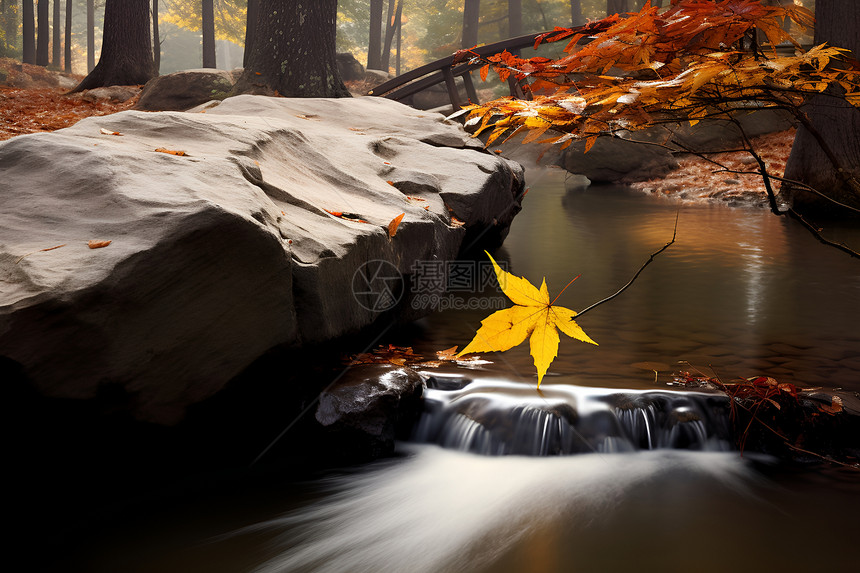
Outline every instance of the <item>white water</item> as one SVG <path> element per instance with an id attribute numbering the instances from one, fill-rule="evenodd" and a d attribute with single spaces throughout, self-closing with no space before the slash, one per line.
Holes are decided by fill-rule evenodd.
<path id="1" fill-rule="evenodd" d="M 561 384 L 547 385 L 536 391 L 533 385 L 500 379 L 483 378 L 454 391 L 430 387 L 425 393 L 425 410 L 413 433 L 413 440 L 420 443 L 435 443 L 449 449 L 488 455 L 522 455 L 539 456 L 594 452 L 609 453 L 663 448 L 714 451 L 730 451 L 729 409 L 724 396 L 701 392 L 650 391 L 601 389 Z"/>
<path id="2" fill-rule="evenodd" d="M 449 451 L 433 446 L 413 446 L 407 459 L 372 466 L 363 474 L 337 478 L 330 484 L 337 493 L 294 513 L 248 529 L 278 528 L 286 531 L 279 539 L 280 554 L 258 569 L 259 573 L 301 572 L 346 573 L 477 571 L 500 560 L 512 548 L 551 529 L 592 523 L 606 518 L 616 506 L 670 484 L 696 483 L 724 491 L 726 486 L 736 495 L 749 491 L 752 473 L 736 454 L 665 451 L 605 455 L 595 454 L 546 458 L 510 456 L 488 457 Z"/>

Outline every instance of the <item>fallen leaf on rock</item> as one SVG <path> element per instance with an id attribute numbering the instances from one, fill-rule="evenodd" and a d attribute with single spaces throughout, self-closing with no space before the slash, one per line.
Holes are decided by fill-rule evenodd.
<path id="1" fill-rule="evenodd" d="M 123 134 L 121 133 L 116 131 L 112 131 L 104 128 L 100 128 L 100 133 L 105 135 L 122 136 Z"/>
<path id="2" fill-rule="evenodd" d="M 390 363 L 398 366 L 411 365 L 421 361 L 423 357 L 414 353 L 412 347 L 399 347 L 389 344 L 387 347 L 382 345 L 375 349 L 371 352 L 354 355 L 345 361 L 350 365 L 365 364 L 369 364 Z"/>
<path id="3" fill-rule="evenodd" d="M 843 402 L 841 397 L 837 396 L 832 396 L 832 400 L 830 405 L 819 405 L 819 408 L 821 411 L 831 415 L 835 415 L 843 410 Z"/>
<path id="4" fill-rule="evenodd" d="M 187 156 L 187 153 L 183 151 L 175 150 L 171 150 L 166 148 L 160 147 L 161 148 L 157 148 L 153 151 L 177 156 Z"/>
<path id="5" fill-rule="evenodd" d="M 454 346 L 447 349 L 435 352 L 439 360 L 454 360 L 458 350 L 458 346 Z"/>
<path id="6" fill-rule="evenodd" d="M 465 223 L 461 220 L 454 216 L 452 216 L 451 219 L 451 226 L 456 227 L 461 227 L 465 225 Z"/>
<path id="7" fill-rule="evenodd" d="M 50 247 L 27 253 L 19 257 L 14 263 L 17 264 L 24 258 L 32 254 L 49 251 L 60 248 L 66 246 L 66 244 L 63 244 L 51 247 Z"/>
<path id="8" fill-rule="evenodd" d="M 389 222 L 388 227 L 388 231 L 389 237 L 394 237 L 400 224 L 402 220 L 406 213 L 402 213 L 396 217 Z"/>
<path id="9" fill-rule="evenodd" d="M 369 223 L 369 222 L 361 218 L 361 215 L 355 213 L 351 213 L 338 211 L 333 211 L 326 209 L 323 210 L 336 217 L 352 221 L 363 223 Z"/>
<path id="10" fill-rule="evenodd" d="M 87 244 L 90 249 L 104 248 L 111 244 L 112 240 L 97 240 L 89 240 Z"/>

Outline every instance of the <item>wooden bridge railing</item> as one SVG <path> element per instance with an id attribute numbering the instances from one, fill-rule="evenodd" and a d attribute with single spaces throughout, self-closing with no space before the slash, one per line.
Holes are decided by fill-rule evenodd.
<path id="1" fill-rule="evenodd" d="M 462 77 L 469 100 L 478 104 L 478 97 L 470 74 L 472 70 L 479 68 L 479 64 L 462 63 L 453 68 L 454 54 L 417 68 L 388 81 L 369 91 L 367 95 L 384 97 L 400 101 L 418 92 L 440 83 L 445 82 L 453 112 L 459 111 L 462 102 L 455 81 L 455 77 Z M 533 46 L 536 39 L 542 32 L 509 39 L 499 42 L 474 48 L 471 50 L 482 56 L 489 56 L 507 50 L 514 50 Z M 511 77 L 508 82 L 511 94 L 520 97 L 526 97 L 515 79 Z"/>
<path id="2" fill-rule="evenodd" d="M 480 68 L 481 64 L 462 63 L 453 68 L 454 54 L 415 69 L 394 78 L 370 90 L 367 95 L 384 97 L 400 101 L 418 92 L 440 83 L 445 82 L 453 113 L 459 111 L 462 103 L 455 81 L 455 77 L 462 77 L 468 99 L 474 103 L 480 103 L 471 76 L 471 71 Z M 533 46 L 537 36 L 546 33 L 541 32 L 509 39 L 499 42 L 474 48 L 471 50 L 482 56 L 489 56 L 507 50 L 515 50 Z M 524 93 L 516 79 L 512 75 L 508 80 L 511 95 L 522 98 L 531 98 L 531 92 Z M 785 42 L 776 48 L 785 55 L 794 53 L 794 46 Z M 586 43 L 592 40 L 587 36 L 580 40 L 580 43 Z M 803 46 L 806 51 L 811 46 Z"/>

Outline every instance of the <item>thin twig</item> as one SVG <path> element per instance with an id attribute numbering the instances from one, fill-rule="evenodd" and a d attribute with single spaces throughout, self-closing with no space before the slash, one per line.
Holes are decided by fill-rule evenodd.
<path id="1" fill-rule="evenodd" d="M 577 318 L 581 317 L 582 315 L 600 305 L 613 299 L 621 294 L 625 290 L 632 285 L 641 273 L 650 263 L 654 261 L 655 257 L 664 251 L 676 241 L 677 227 L 680 211 L 679 209 L 676 215 L 673 231 L 673 235 L 671 240 L 658 250 L 651 254 L 649 258 L 638 270 L 628 282 L 613 294 L 599 301 L 594 303 L 578 313 Z"/>

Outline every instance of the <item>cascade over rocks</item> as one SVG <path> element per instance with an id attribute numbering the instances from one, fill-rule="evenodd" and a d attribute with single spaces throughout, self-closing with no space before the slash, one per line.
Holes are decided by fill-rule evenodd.
<path id="1" fill-rule="evenodd" d="M 190 113 L 129 111 L 85 120 L 55 133 L 18 136 L 0 145 L 0 376 L 16 370 L 45 397 L 91 399 L 109 387 L 126 411 L 143 420 L 169 424 L 182 420 L 186 407 L 218 392 L 229 380 L 272 347 L 323 342 L 358 331 L 379 321 L 410 320 L 431 310 L 413 306 L 408 278 L 416 261 L 444 261 L 456 257 L 466 237 L 483 237 L 483 248 L 500 242 L 518 210 L 523 184 L 522 167 L 484 151 L 458 125 L 382 98 L 296 99 L 238 96 Z M 352 292 L 357 269 L 372 260 L 383 261 L 405 278 L 396 306 L 382 313 L 367 307 Z M 405 213 L 395 237 L 389 237 L 388 222 Z M 89 248 L 90 240 L 111 241 L 106 247 Z M 360 221 L 336 214 L 356 214 Z"/>

